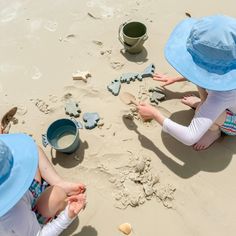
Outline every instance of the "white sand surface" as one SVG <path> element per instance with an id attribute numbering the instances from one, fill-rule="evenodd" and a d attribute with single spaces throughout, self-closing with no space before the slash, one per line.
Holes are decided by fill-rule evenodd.
<path id="1" fill-rule="evenodd" d="M 177 75 L 164 59 L 163 48 L 173 27 L 181 20 L 187 17 L 184 12 L 190 13 L 194 18 L 214 14 L 226 14 L 236 17 L 234 0 L 221 1 L 205 0 L 194 1 L 184 0 L 175 1 L 171 0 L 138 0 L 134 1 L 128 0 L 79 0 L 47 0 L 36 1 L 30 0 L 0 0 L 0 84 L 1 114 L 10 106 L 18 106 L 17 118 L 11 125 L 10 132 L 27 132 L 41 145 L 41 135 L 46 133 L 48 126 L 57 119 L 65 117 L 64 104 L 69 93 L 79 103 L 82 112 L 78 120 L 82 121 L 82 115 L 86 112 L 97 112 L 103 118 L 104 126 L 90 130 L 84 129 L 80 131 L 81 144 L 76 153 L 69 155 L 57 153 L 48 146 L 44 150 L 59 173 L 68 180 L 84 182 L 87 186 L 88 205 L 86 209 L 63 235 L 96 236 L 123 235 L 116 229 L 121 223 L 128 222 L 133 226 L 132 235 L 143 236 L 163 235 L 168 236 L 212 236 L 235 235 L 236 189 L 235 179 L 236 167 L 235 155 L 236 151 L 235 137 L 226 137 L 204 152 L 195 152 L 191 147 L 187 147 L 161 131 L 161 127 L 154 122 L 146 124 L 137 119 L 130 120 L 123 117 L 130 113 L 130 107 L 122 103 L 119 97 L 112 95 L 106 88 L 109 83 L 123 73 L 143 71 L 150 63 L 155 63 L 157 71 Z M 141 54 L 124 56 L 120 52 L 122 46 L 118 40 L 117 34 L 120 24 L 129 20 L 142 21 L 147 27 L 149 39 L 145 43 L 145 49 Z M 187 125 L 193 114 L 192 110 L 180 103 L 180 98 L 189 91 L 196 91 L 195 87 L 187 82 L 168 86 L 167 100 L 159 104 L 171 114 L 171 118 Z M 139 99 L 147 99 L 145 92 L 148 88 L 160 84 L 147 77 L 141 82 L 137 81 L 122 85 L 121 91 L 131 92 Z M 92 76 L 87 82 L 72 80 L 72 74 L 78 70 L 90 72 Z M 137 173 L 137 164 L 143 171 Z M 99 46 L 95 41 L 103 42 Z"/>

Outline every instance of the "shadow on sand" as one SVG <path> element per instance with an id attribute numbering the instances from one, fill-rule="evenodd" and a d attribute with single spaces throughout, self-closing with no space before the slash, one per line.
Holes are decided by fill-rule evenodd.
<path id="1" fill-rule="evenodd" d="M 78 165 L 83 161 L 84 157 L 84 153 L 87 148 L 88 150 L 89 145 L 88 145 L 87 141 L 80 141 L 80 145 L 78 149 L 74 152 L 70 154 L 63 153 L 56 151 L 53 149 L 51 149 L 51 158 L 52 162 L 54 165 L 58 164 L 63 167 L 67 168 L 71 168 Z"/>
<path id="2" fill-rule="evenodd" d="M 131 54 L 127 52 L 123 49 L 120 50 L 121 55 L 125 57 L 128 61 L 133 62 L 140 64 L 144 63 L 148 61 L 148 53 L 145 47 L 144 47 L 142 51 L 143 52 L 141 52 L 137 54 Z"/>
<path id="3" fill-rule="evenodd" d="M 236 153 L 236 145 L 231 145 L 230 142 L 235 144 L 236 138 L 230 137 L 226 137 L 232 140 L 227 144 L 222 145 L 220 144 L 226 141 L 221 139 L 221 141 L 214 143 L 209 149 L 199 152 L 195 151 L 192 147 L 187 146 L 181 143 L 169 135 L 163 132 L 161 134 L 162 139 L 165 146 L 172 155 L 180 161 L 177 161 L 163 153 L 151 140 L 139 132 L 137 125 L 133 121 L 128 119 L 123 116 L 123 121 L 128 129 L 132 130 L 137 133 L 139 141 L 143 148 L 150 150 L 155 153 L 155 154 L 169 169 L 182 178 L 189 178 L 195 175 L 201 171 L 213 172 L 217 172 L 222 170 L 226 168 L 229 164 L 231 160 L 234 153 Z M 187 116 L 193 115 L 193 111 L 191 110 L 174 113 L 170 118 L 175 121 L 183 124 L 183 118 Z M 187 120 L 186 117 L 184 120 Z"/>
<path id="4" fill-rule="evenodd" d="M 165 100 L 177 99 L 181 99 L 185 96 L 190 94 L 193 95 L 197 96 L 198 98 L 199 94 L 197 91 L 178 92 L 174 91 L 176 92 L 174 92 L 170 90 L 165 87 L 157 86 L 159 89 L 163 91 L 163 92 L 166 96 Z"/>
<path id="5" fill-rule="evenodd" d="M 62 236 L 66 236 L 70 235 L 75 236 L 97 236 L 98 234 L 97 230 L 93 227 L 91 225 L 85 226 L 84 225 L 80 232 L 76 233 L 74 233 L 79 226 L 79 221 L 78 217 L 77 217 L 66 230 L 65 229 L 61 235 Z"/>
<path id="6" fill-rule="evenodd" d="M 98 234 L 97 230 L 93 227 L 89 225 L 90 226 L 84 226 L 79 233 L 73 234 L 73 236 L 97 236 Z"/>

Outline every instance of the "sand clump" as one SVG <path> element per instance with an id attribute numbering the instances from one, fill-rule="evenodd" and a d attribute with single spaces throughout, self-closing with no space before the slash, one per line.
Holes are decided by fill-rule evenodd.
<path id="1" fill-rule="evenodd" d="M 50 107 L 49 106 L 46 102 L 41 99 L 36 99 L 34 100 L 34 99 L 32 100 L 35 105 L 39 110 L 41 112 L 45 114 L 49 114 L 51 111 Z"/>
<path id="2" fill-rule="evenodd" d="M 129 206 L 136 207 L 143 204 L 148 200 L 155 198 L 161 202 L 162 202 L 164 206 L 168 208 L 172 208 L 173 206 L 172 201 L 173 203 L 174 197 L 175 187 L 169 184 L 165 185 L 161 184 L 159 175 L 154 170 L 151 164 L 151 158 L 147 156 L 142 156 L 136 157 L 132 156 L 128 164 L 127 163 L 117 168 L 117 172 L 109 170 L 109 167 L 105 167 L 102 165 L 100 165 L 100 170 L 110 174 L 109 182 L 114 186 L 113 194 L 115 202 L 114 207 L 121 209 L 125 209 Z"/>
<path id="3" fill-rule="evenodd" d="M 122 69 L 125 64 L 117 61 L 111 61 L 110 64 L 111 68 L 115 69 L 113 70 L 118 70 Z"/>

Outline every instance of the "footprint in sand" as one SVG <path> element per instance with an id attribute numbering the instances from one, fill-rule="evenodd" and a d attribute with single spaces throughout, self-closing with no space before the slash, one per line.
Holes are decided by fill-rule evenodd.
<path id="1" fill-rule="evenodd" d="M 103 1 L 98 0 L 94 1 L 96 0 L 92 0 L 87 2 L 87 6 L 90 8 L 94 8 L 98 11 L 100 11 L 100 16 L 101 14 L 102 18 L 109 18 L 113 17 L 114 13 L 114 8 L 109 7 L 104 4 Z"/>
<path id="2" fill-rule="evenodd" d="M 18 9 L 20 8 L 22 4 L 20 3 L 15 3 L 8 7 L 1 10 L 0 14 L 0 18 L 1 22 L 5 23 L 8 22 L 9 22 L 16 18 Z"/>
<path id="3" fill-rule="evenodd" d="M 39 110 L 40 111 L 45 114 L 47 114 L 51 112 L 52 111 L 48 104 L 42 100 L 40 99 L 35 99 L 37 100 L 32 99 L 31 100 Z"/>
<path id="4" fill-rule="evenodd" d="M 112 52 L 112 50 L 108 49 L 106 50 L 101 50 L 100 53 L 102 56 L 110 56 Z"/>
<path id="5" fill-rule="evenodd" d="M 42 74 L 39 69 L 38 67 L 34 66 L 30 69 L 30 73 L 31 79 L 36 80 L 38 80 L 42 75 Z"/>
<path id="6" fill-rule="evenodd" d="M 119 69 L 123 68 L 124 65 L 125 64 L 117 61 L 113 61 L 111 62 L 110 63 L 111 68 L 113 68 L 115 70 L 121 70 Z"/>
<path id="7" fill-rule="evenodd" d="M 49 31 L 51 32 L 55 32 L 57 29 L 58 23 L 55 21 L 48 21 L 44 24 L 44 28 Z"/>
<path id="8" fill-rule="evenodd" d="M 71 93 L 74 93 L 75 95 L 78 91 L 78 88 L 77 87 L 72 85 L 67 85 L 69 86 L 65 86 L 63 90 L 65 91 L 63 92 L 69 93 L 67 92 Z"/>
<path id="9" fill-rule="evenodd" d="M 59 38 L 59 41 L 64 42 L 71 42 L 75 41 L 76 37 L 76 35 L 74 34 L 70 34 L 65 37 L 64 38 L 62 37 Z"/>
<path id="10" fill-rule="evenodd" d="M 103 12 L 102 13 L 102 17 L 105 18 L 112 18 L 114 14 L 114 9 L 110 7 L 106 6 L 102 5 L 104 6 L 101 6 L 101 8 Z"/>
<path id="11" fill-rule="evenodd" d="M 28 111 L 26 107 L 27 106 L 22 105 L 18 105 L 20 106 L 17 106 L 17 110 L 16 114 L 22 116 L 24 116 Z"/>
<path id="12" fill-rule="evenodd" d="M 59 101 L 59 98 L 55 95 L 49 95 L 49 98 L 50 102 L 55 103 Z"/>

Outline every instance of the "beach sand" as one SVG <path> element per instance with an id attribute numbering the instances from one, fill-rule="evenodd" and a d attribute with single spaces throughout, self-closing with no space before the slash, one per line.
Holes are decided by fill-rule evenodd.
<path id="1" fill-rule="evenodd" d="M 38 144 L 42 145 L 41 135 L 46 133 L 48 126 L 57 119 L 66 117 L 64 106 L 69 97 L 80 103 L 81 115 L 76 119 L 82 122 L 82 115 L 86 112 L 97 112 L 102 119 L 103 125 L 90 130 L 84 129 L 80 130 L 80 147 L 75 153 L 68 155 L 59 153 L 49 147 L 43 148 L 56 169 L 64 178 L 74 181 L 80 181 L 86 184 L 88 203 L 86 209 L 63 235 L 94 236 L 123 235 L 118 230 L 119 225 L 126 222 L 131 223 L 133 230 L 131 235 L 144 236 L 162 235 L 169 236 L 210 236 L 235 235 L 235 211 L 236 185 L 234 179 L 236 168 L 235 154 L 236 148 L 234 137 L 225 137 L 205 151 L 198 152 L 180 143 L 170 136 L 162 132 L 160 125 L 154 122 L 144 123 L 136 117 L 132 106 L 125 105 L 117 96 L 113 96 L 107 89 L 107 85 L 113 80 L 128 72 L 142 72 L 149 64 L 154 63 L 157 71 L 177 75 L 166 61 L 163 54 L 164 45 L 173 27 L 189 13 L 194 17 L 198 17 L 220 13 L 236 17 L 234 0 L 222 1 L 193 1 L 181 0 L 177 1 L 111 0 L 70 1 L 60 0 L 54 1 L 0 0 L 0 110 L 2 115 L 10 106 L 18 106 L 18 111 L 11 124 L 10 133 L 23 132 L 30 134 Z M 189 91 L 196 92 L 196 87 L 186 81 L 169 86 L 165 92 L 168 98 L 159 104 L 165 112 L 174 120 L 187 125 L 195 112 L 180 102 L 180 98 Z M 140 21 L 146 25 L 149 38 L 145 43 L 145 50 L 139 55 L 124 55 L 120 52 L 122 48 L 117 34 L 120 24 L 130 20 Z M 148 88 L 160 85 L 150 78 L 145 78 L 142 82 L 136 81 L 129 84 L 122 84 L 121 91 L 131 92 L 139 100 L 148 100 Z M 73 80 L 72 74 L 78 71 L 90 71 L 91 76 L 87 81 Z"/>

